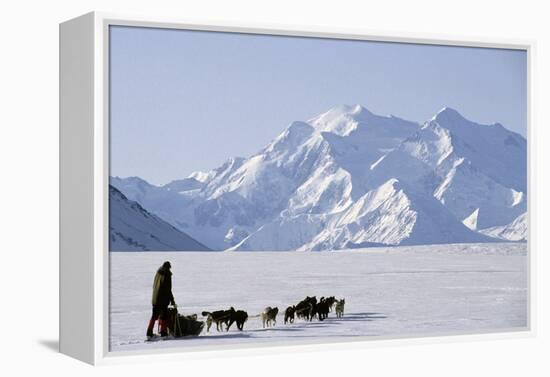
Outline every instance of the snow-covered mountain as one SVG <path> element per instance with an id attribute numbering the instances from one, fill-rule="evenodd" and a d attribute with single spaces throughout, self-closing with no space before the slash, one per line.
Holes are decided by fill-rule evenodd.
<path id="1" fill-rule="evenodd" d="M 526 241 L 527 239 L 528 228 L 527 219 L 527 214 L 525 213 L 516 218 L 516 219 L 509 224 L 502 226 L 497 226 L 481 230 L 479 232 L 488 236 L 504 240 L 513 241 Z"/>
<path id="2" fill-rule="evenodd" d="M 155 251 L 205 251 L 209 250 L 208 248 L 166 222 L 144 209 L 141 205 L 136 202 L 128 200 L 124 194 L 110 184 L 109 189 L 109 196 L 110 216 L 109 220 L 110 234 L 110 251 L 144 251 L 148 250 Z"/>
<path id="3" fill-rule="evenodd" d="M 306 122 L 294 121 L 269 144 L 249 158 L 231 158 L 213 171 L 192 173 L 189 177 L 161 186 L 154 186 L 138 178 L 112 178 L 110 182 L 130 198 L 211 248 L 219 250 L 325 250 L 384 244 L 388 245 L 475 242 L 488 242 L 494 239 L 477 230 L 507 225 L 526 211 L 526 142 L 523 137 L 498 125 L 480 125 L 467 120 L 454 110 L 446 108 L 422 125 L 392 116 L 378 116 L 359 105 L 336 107 Z"/>
<path id="4" fill-rule="evenodd" d="M 379 187 L 369 191 L 342 212 L 331 214 L 301 214 L 294 216 L 281 217 L 265 225 L 235 246 L 231 250 L 326 250 L 388 245 L 406 245 L 475 242 L 492 242 L 491 238 L 475 232 L 467 228 L 433 197 L 420 194 L 396 179 L 390 179 Z"/>
<path id="5" fill-rule="evenodd" d="M 386 155 L 373 169 L 371 180 L 372 185 L 380 184 L 390 178 L 398 178 L 435 197 L 472 230 L 507 224 L 526 211 L 526 180 L 527 160 L 526 141 L 522 136 L 507 130 L 499 124 L 491 125 L 482 125 L 466 120 L 455 110 L 446 107 L 424 125 L 413 137 L 407 139 L 397 148 Z"/>

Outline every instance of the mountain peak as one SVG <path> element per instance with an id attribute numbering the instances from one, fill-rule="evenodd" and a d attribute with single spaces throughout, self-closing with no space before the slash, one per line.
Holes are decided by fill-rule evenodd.
<path id="1" fill-rule="evenodd" d="M 359 104 L 354 104 L 350 105 L 346 104 L 342 104 L 331 108 L 327 111 L 323 113 L 319 116 L 314 118 L 315 119 L 323 117 L 326 118 L 330 118 L 345 117 L 356 118 L 360 116 L 370 115 L 374 114 L 365 107 Z"/>
<path id="2" fill-rule="evenodd" d="M 114 176 L 115 177 L 110 177 L 110 183 L 120 181 L 124 181 L 129 183 L 136 187 L 144 188 L 153 186 L 151 184 L 142 178 L 135 176 L 124 177 Z"/>
<path id="3" fill-rule="evenodd" d="M 372 115 L 372 112 L 371 112 L 365 107 L 360 104 L 356 104 L 350 105 L 345 104 L 334 107 L 327 112 L 327 113 L 331 113 L 336 114 L 352 116 L 367 115 Z"/>
<path id="4" fill-rule="evenodd" d="M 444 106 L 444 107 L 440 109 L 437 113 L 437 114 L 442 113 L 448 112 L 451 113 L 457 113 L 459 112 L 455 109 L 449 106 Z"/>
<path id="5" fill-rule="evenodd" d="M 204 183 L 210 179 L 214 175 L 213 171 L 207 171 L 209 172 L 201 171 L 195 171 L 190 174 L 187 178 L 193 179 L 199 182 Z"/>
<path id="6" fill-rule="evenodd" d="M 365 113 L 369 113 L 370 114 L 371 112 L 363 106 L 359 104 L 356 104 L 352 106 L 352 113 L 357 114 Z"/>
<path id="7" fill-rule="evenodd" d="M 440 110 L 439 110 L 433 118 L 433 120 L 455 120 L 459 119 L 460 120 L 465 119 L 458 111 L 450 107 L 444 107 Z"/>
<path id="8" fill-rule="evenodd" d="M 455 109 L 448 107 L 443 107 L 428 123 L 435 123 L 440 126 L 448 129 L 454 132 L 462 132 L 465 130 L 481 130 L 481 132 L 491 132 L 496 131 L 501 134 L 504 132 L 506 137 L 512 132 L 507 129 L 501 124 L 497 122 L 496 123 L 488 124 L 476 123 L 466 118 Z M 495 133 L 490 136 L 495 138 Z"/>
<path id="9" fill-rule="evenodd" d="M 332 108 L 326 112 L 308 121 L 316 130 L 323 132 L 328 132 L 343 136 L 347 135 L 356 129 L 358 124 L 376 116 L 360 104 L 350 105 L 343 104 Z"/>

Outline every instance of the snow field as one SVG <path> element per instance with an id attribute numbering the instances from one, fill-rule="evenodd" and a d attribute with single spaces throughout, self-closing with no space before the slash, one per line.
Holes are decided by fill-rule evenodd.
<path id="1" fill-rule="evenodd" d="M 238 343 L 310 342 L 328 340 L 356 339 L 362 336 L 415 336 L 524 328 L 527 324 L 527 243 L 507 244 L 470 244 L 391 247 L 332 252 L 123 252 L 110 254 L 110 351 L 140 350 L 169 347 L 199 347 L 207 344 L 225 347 Z M 166 260 L 171 261 L 173 268 L 173 290 L 180 313 L 189 314 L 213 310 L 226 309 L 230 306 L 247 311 L 250 317 L 241 333 L 233 326 L 229 332 L 217 333 L 214 326 L 208 334 L 204 331 L 199 337 L 149 343 L 144 342 L 146 325 L 151 314 L 151 288 L 155 270 Z M 293 325 L 283 325 L 284 309 L 307 296 L 333 296 L 346 299 L 345 317 L 337 320 L 333 311 L 325 322 L 297 320 Z M 258 314 L 267 306 L 280 308 L 276 327 L 263 330 Z"/>

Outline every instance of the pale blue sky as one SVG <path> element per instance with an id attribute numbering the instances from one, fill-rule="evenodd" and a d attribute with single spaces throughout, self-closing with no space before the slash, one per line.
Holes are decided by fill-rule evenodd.
<path id="1" fill-rule="evenodd" d="M 306 38 L 126 27 L 111 27 L 111 176 L 139 176 L 156 185 L 182 178 L 197 170 L 209 170 L 218 166 L 229 157 L 238 156 L 246 157 L 256 152 L 280 133 L 291 121 L 308 119 L 337 105 L 359 103 L 381 116 L 391 114 L 422 123 L 444 106 L 455 108 L 467 118 L 480 123 L 502 123 L 505 127 L 526 136 L 526 55 L 524 51 Z"/>

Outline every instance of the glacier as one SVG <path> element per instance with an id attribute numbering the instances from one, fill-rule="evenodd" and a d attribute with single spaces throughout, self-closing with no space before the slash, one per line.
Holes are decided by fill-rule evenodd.
<path id="1" fill-rule="evenodd" d="M 483 125 L 468 120 L 454 109 L 444 108 L 422 124 L 391 116 L 376 115 L 361 105 L 341 105 L 308 120 L 292 122 L 270 143 L 250 157 L 231 157 L 219 167 L 205 172 L 196 172 L 161 186 L 153 185 L 138 177 L 111 177 L 110 182 L 128 198 L 210 249 L 235 251 L 332 250 L 389 245 L 413 245 L 494 242 L 526 240 L 526 236 L 518 237 L 525 222 L 515 220 L 527 214 L 527 144 L 525 138 L 497 124 Z"/>

